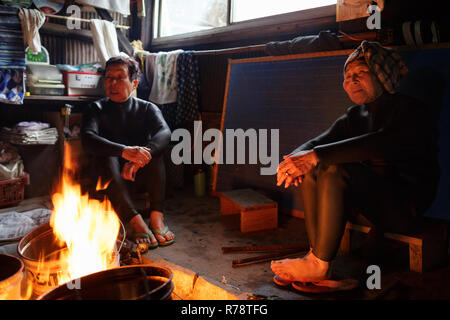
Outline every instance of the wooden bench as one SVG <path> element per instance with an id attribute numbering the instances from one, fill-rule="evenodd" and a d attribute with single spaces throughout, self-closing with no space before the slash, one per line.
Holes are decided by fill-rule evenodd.
<path id="1" fill-rule="evenodd" d="M 405 243 L 409 245 L 409 263 L 411 271 L 419 272 L 423 272 L 432 268 L 440 264 L 447 258 L 448 252 L 448 224 L 446 221 L 426 219 L 420 232 L 412 234 L 402 234 L 390 232 L 383 233 L 385 238 Z M 341 240 L 340 249 L 340 254 L 348 254 L 351 249 L 352 231 L 358 231 L 366 234 L 371 230 L 370 226 L 357 224 L 348 222 L 345 229 L 344 234 Z"/>
<path id="2" fill-rule="evenodd" d="M 270 229 L 274 229 L 278 227 L 278 204 L 274 201 L 263 195 L 251 189 L 242 189 L 218 193 L 220 200 L 221 214 L 225 215 L 234 214 L 240 214 L 240 229 L 243 233 L 247 232 L 265 230 Z"/>

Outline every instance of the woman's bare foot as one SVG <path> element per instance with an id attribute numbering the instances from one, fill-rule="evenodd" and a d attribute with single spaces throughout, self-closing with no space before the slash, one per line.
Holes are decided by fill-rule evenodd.
<path id="1" fill-rule="evenodd" d="M 162 212 L 158 211 L 152 211 L 150 214 L 150 228 L 158 231 L 163 232 L 166 227 L 164 223 L 164 217 Z M 169 230 L 164 235 L 164 236 L 158 233 L 155 233 L 156 239 L 157 237 L 158 242 L 163 243 L 167 241 L 174 240 L 175 236 L 173 232 Z"/>
<path id="2" fill-rule="evenodd" d="M 150 233 L 149 229 L 145 222 L 140 214 L 138 214 L 131 219 L 129 223 L 135 233 L 138 234 L 136 233 L 150 234 L 149 237 L 137 237 L 135 241 L 136 241 L 137 244 L 157 244 L 157 241 L 154 235 Z"/>
<path id="3" fill-rule="evenodd" d="M 314 282 L 324 280 L 329 278 L 329 273 L 331 265 L 330 262 L 325 261 L 318 258 L 310 251 L 308 254 L 301 258 L 291 259 L 284 259 L 271 262 L 271 270 L 283 280 L 295 282 L 295 281 L 302 282 Z"/>

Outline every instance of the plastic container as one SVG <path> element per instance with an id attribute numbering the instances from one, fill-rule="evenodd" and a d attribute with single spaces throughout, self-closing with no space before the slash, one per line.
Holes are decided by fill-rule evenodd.
<path id="1" fill-rule="evenodd" d="M 62 71 L 64 84 L 65 84 L 65 95 L 70 96 L 104 96 L 104 86 L 102 77 L 101 73 L 84 72 L 76 71 Z"/>
<path id="2" fill-rule="evenodd" d="M 65 94 L 65 86 L 62 84 L 37 84 L 33 85 L 29 85 L 28 84 L 27 89 L 31 94 L 32 95 L 45 95 L 60 96 L 64 96 Z"/>

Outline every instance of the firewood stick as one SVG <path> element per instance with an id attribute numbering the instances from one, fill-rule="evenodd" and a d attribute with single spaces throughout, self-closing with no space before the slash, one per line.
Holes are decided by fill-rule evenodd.
<path id="1" fill-rule="evenodd" d="M 252 264 L 269 261 L 274 259 L 275 258 L 284 258 L 289 256 L 298 255 L 305 252 L 305 250 L 291 249 L 293 250 L 286 250 L 285 252 L 281 252 L 270 254 L 254 257 L 241 259 L 237 259 L 232 261 L 232 266 L 233 268 L 242 266 Z"/>
<path id="2" fill-rule="evenodd" d="M 227 253 L 240 252 L 260 252 L 271 251 L 286 250 L 291 249 L 308 250 L 310 245 L 306 244 L 292 244 L 290 245 L 276 245 L 256 246 L 252 246 L 230 247 L 222 247 L 222 252 L 223 254 Z"/>

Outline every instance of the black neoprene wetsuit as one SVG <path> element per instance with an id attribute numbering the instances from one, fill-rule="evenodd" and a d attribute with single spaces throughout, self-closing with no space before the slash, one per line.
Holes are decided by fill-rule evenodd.
<path id="1" fill-rule="evenodd" d="M 162 203 L 164 199 L 165 183 L 165 174 L 164 163 L 161 156 L 163 151 L 168 145 L 170 141 L 171 132 L 158 107 L 152 103 L 138 98 L 130 97 L 126 102 L 116 103 L 107 98 L 96 101 L 87 106 L 83 116 L 81 136 L 84 149 L 92 156 L 91 173 L 92 178 L 100 177 L 106 181 L 112 180 L 107 190 L 107 194 L 114 208 L 123 222 L 127 222 L 137 213 L 130 199 L 130 182 L 121 178 L 121 169 L 126 160 L 121 157 L 123 149 L 127 146 L 144 146 L 150 148 L 151 160 L 147 166 L 138 170 L 135 181 L 139 184 L 144 183 L 150 196 L 152 209 L 162 211 Z"/>
<path id="2" fill-rule="evenodd" d="M 314 254 L 325 261 L 333 259 L 337 251 L 349 214 L 353 209 L 361 213 L 380 229 L 406 227 L 414 219 L 421 216 L 431 204 L 435 196 L 439 178 L 439 166 L 437 158 L 437 122 L 433 114 L 425 105 L 414 99 L 397 93 L 393 94 L 384 93 L 372 103 L 351 106 L 345 114 L 338 118 L 328 130 L 297 148 L 294 152 L 314 149 L 319 160 L 318 165 L 305 176 L 300 188 L 308 235 Z"/>

